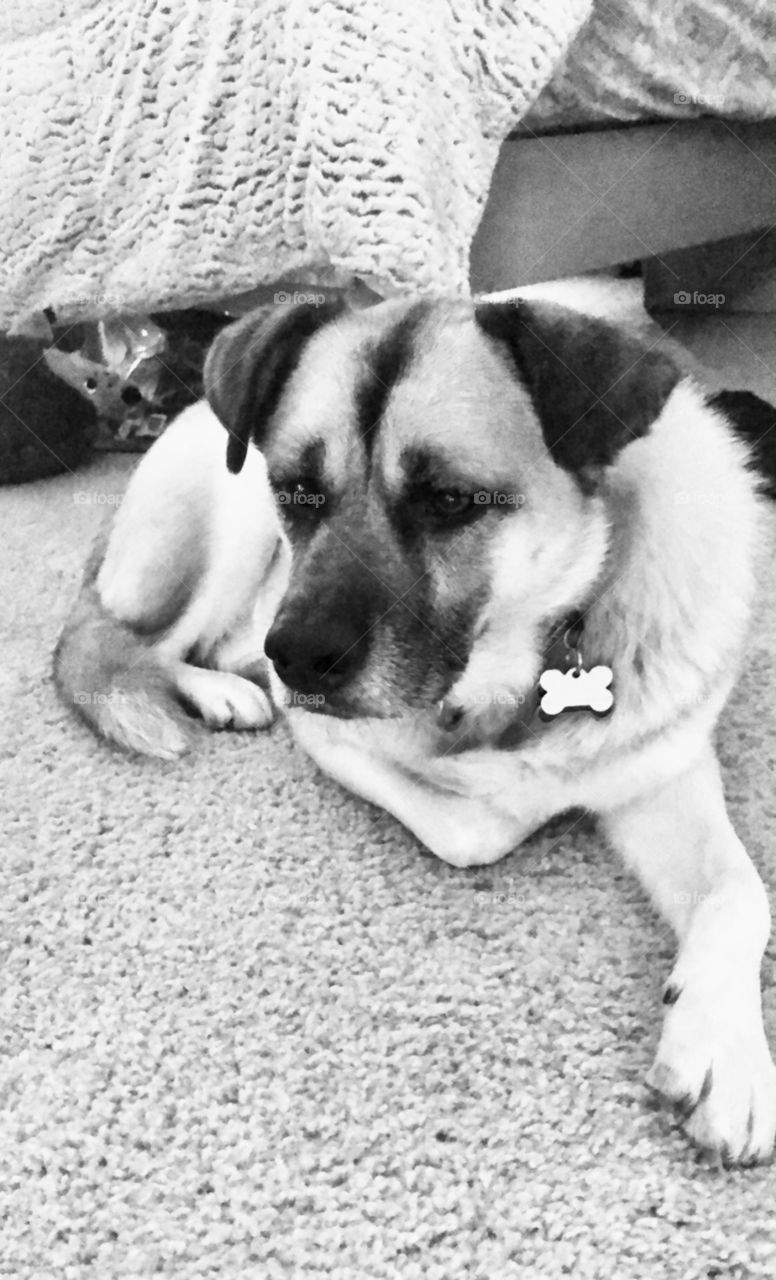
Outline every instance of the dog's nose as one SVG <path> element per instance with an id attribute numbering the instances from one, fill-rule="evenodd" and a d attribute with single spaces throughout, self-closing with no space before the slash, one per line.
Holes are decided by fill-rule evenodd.
<path id="1" fill-rule="evenodd" d="M 346 617 L 334 618 L 316 626 L 301 626 L 298 618 L 284 619 L 281 615 L 274 622 L 265 639 L 265 652 L 283 683 L 301 693 L 320 693 L 325 694 L 341 687 L 351 678 L 363 661 L 368 643 L 367 628 Z"/>

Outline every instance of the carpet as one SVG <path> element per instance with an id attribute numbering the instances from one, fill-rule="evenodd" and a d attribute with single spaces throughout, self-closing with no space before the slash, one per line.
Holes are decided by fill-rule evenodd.
<path id="1" fill-rule="evenodd" d="M 391 818 L 343 792 L 294 749 L 282 724 L 263 736 L 200 733 L 192 757 L 171 765 L 128 759 L 98 744 L 58 701 L 49 674 L 52 648 L 95 530 L 126 484 L 130 460 L 102 457 L 81 472 L 0 492 L 2 559 L 2 1013 L 0 1275 L 29 1280 L 336 1277 L 340 1280 L 505 1280 L 565 1276 L 641 1280 L 771 1277 L 776 1273 L 775 1170 L 721 1171 L 690 1150 L 673 1118 L 652 1104 L 642 1082 L 658 1040 L 661 987 L 674 953 L 671 937 L 585 818 L 560 818 L 496 867 L 461 872 L 433 860 Z M 775 827 L 776 569 L 765 565 L 762 615 L 719 742 L 732 817 L 776 901 Z M 766 1021 L 776 1044 L 774 944 L 764 964 Z"/>

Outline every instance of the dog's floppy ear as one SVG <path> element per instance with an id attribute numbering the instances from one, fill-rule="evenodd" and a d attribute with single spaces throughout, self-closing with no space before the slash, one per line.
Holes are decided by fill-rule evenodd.
<path id="1" fill-rule="evenodd" d="M 339 316 L 346 307 L 341 298 L 316 305 L 305 303 L 262 307 L 223 329 L 211 347 L 206 360 L 203 375 L 205 394 L 212 409 L 228 431 L 227 465 L 230 472 L 237 473 L 242 469 L 250 439 L 260 440 L 262 430 L 277 406 L 285 385 L 298 364 L 307 340 L 324 325 Z"/>
<path id="2" fill-rule="evenodd" d="M 613 462 L 623 446 L 647 433 L 683 374 L 670 356 L 600 320 L 550 303 L 522 300 L 517 303 L 481 304 L 474 309 L 477 322 L 488 336 L 506 346 L 521 379 L 531 396 L 548 448 L 558 466 L 588 479 Z"/>
<path id="3" fill-rule="evenodd" d="M 722 390 L 709 397 L 709 405 L 725 414 L 736 434 L 746 441 L 750 448 L 755 465 L 761 473 L 763 491 L 772 498 L 776 498 L 776 438 L 774 431 L 776 424 L 776 408 L 749 390 Z"/>

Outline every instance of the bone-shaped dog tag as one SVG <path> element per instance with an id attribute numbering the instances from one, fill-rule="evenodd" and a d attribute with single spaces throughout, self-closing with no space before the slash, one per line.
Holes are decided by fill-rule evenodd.
<path id="1" fill-rule="evenodd" d="M 597 666 L 587 671 L 579 665 L 565 671 L 549 669 L 540 674 L 539 685 L 543 693 L 539 708 L 545 716 L 553 717 L 566 710 L 579 709 L 590 710 L 600 715 L 608 713 L 613 708 L 614 698 L 610 687 L 613 677 L 612 670 L 606 666 Z"/>

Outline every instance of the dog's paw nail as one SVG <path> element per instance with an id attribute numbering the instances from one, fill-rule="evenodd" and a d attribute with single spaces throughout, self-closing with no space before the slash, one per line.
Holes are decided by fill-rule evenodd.
<path id="1" fill-rule="evenodd" d="M 681 1120 L 686 1122 L 693 1114 L 696 1110 L 699 1104 L 699 1099 L 694 1096 L 689 1092 L 681 1097 L 674 1100 L 672 1104 L 676 1114 Z"/>
<path id="2" fill-rule="evenodd" d="M 696 1106 L 702 1104 L 708 1097 L 711 1091 L 713 1084 L 713 1068 L 711 1065 L 706 1071 Z"/>
<path id="3" fill-rule="evenodd" d="M 450 731 L 460 727 L 465 715 L 464 709 L 460 704 L 443 699 L 439 704 L 437 716 L 437 722 L 439 727 L 444 730 Z"/>
<path id="4" fill-rule="evenodd" d="M 662 1002 L 666 1005 L 674 1005 L 678 1000 L 683 989 L 676 983 L 668 982 L 664 988 Z"/>

